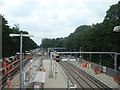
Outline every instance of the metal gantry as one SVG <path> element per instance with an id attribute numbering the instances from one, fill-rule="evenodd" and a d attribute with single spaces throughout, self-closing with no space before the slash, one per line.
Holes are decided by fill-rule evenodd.
<path id="1" fill-rule="evenodd" d="M 55 47 L 53 48 L 48 48 L 48 52 L 49 54 L 50 50 L 61 50 L 62 49 L 63 50 L 67 48 L 61 47 Z"/>
<path id="2" fill-rule="evenodd" d="M 113 54 L 114 56 L 114 69 L 117 70 L 117 55 L 120 55 L 120 53 L 114 52 L 55 52 L 58 54 Z"/>

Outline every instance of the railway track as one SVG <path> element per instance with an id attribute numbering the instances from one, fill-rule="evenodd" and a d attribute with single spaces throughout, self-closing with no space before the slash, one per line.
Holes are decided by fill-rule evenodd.
<path id="1" fill-rule="evenodd" d="M 17 62 L 14 69 L 9 71 L 7 74 L 7 75 L 3 75 L 2 80 L 1 78 L 2 82 L 1 80 L 2 84 L 2 90 L 4 90 L 6 86 L 6 83 L 7 77 L 9 73 L 11 77 L 10 78 L 11 81 L 19 72 L 20 67 L 19 63 L 21 62 Z M 30 57 L 34 55 L 35 54 L 31 54 L 31 56 L 27 57 L 25 61 L 24 60 L 24 65 L 22 66 L 26 66 L 26 65 L 30 59 Z"/>
<path id="2" fill-rule="evenodd" d="M 76 88 L 80 88 L 84 90 L 85 89 L 89 88 L 93 90 L 97 89 L 100 90 L 113 90 L 107 86 L 92 76 L 87 73 L 76 66 L 68 62 L 60 62 L 60 64 L 68 77 L 72 83 L 73 84 L 74 84 L 78 87 Z"/>

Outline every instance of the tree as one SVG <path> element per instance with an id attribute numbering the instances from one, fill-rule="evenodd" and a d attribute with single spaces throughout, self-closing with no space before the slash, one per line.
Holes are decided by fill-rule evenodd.
<path id="1" fill-rule="evenodd" d="M 65 48 L 70 49 L 73 50 L 71 49 L 79 50 L 81 46 L 82 48 L 83 46 L 84 51 L 91 51 L 91 52 L 93 51 L 98 52 L 96 51 L 107 52 L 120 52 L 120 33 L 117 33 L 113 32 L 113 28 L 116 26 L 120 25 L 120 0 L 118 3 L 111 6 L 110 5 L 110 9 L 106 12 L 106 15 L 103 21 L 103 22 L 91 25 L 90 27 L 90 25 L 86 25 L 78 26 L 75 31 L 76 32 L 71 33 L 69 36 L 62 39 L 61 40 L 60 45 L 63 47 L 67 47 Z M 41 45 L 45 44 L 44 45 L 44 48 L 52 47 L 57 46 L 59 46 L 59 43 L 60 39 L 47 39 L 46 37 L 45 41 L 44 39 Z M 107 59 L 103 61 L 107 66 L 109 66 L 112 64 L 107 64 L 107 62 L 106 61 L 110 60 L 108 56 L 107 56 L 103 58 Z M 95 56 L 98 57 L 100 56 Z"/>
<path id="2" fill-rule="evenodd" d="M 8 57 L 16 54 L 16 52 L 19 52 L 19 44 L 20 46 L 19 41 L 20 43 L 19 39 L 20 41 L 19 37 L 14 38 L 10 38 L 9 35 L 11 33 L 19 34 L 21 32 L 24 34 L 28 34 L 28 32 L 24 31 L 19 31 L 17 26 L 10 28 L 7 21 L 4 17 L 5 16 L 0 15 L 2 18 L 2 57 Z M 37 46 L 37 45 L 32 39 L 28 38 L 22 38 L 24 39 L 23 42 L 23 51 L 24 51 L 36 48 Z"/>

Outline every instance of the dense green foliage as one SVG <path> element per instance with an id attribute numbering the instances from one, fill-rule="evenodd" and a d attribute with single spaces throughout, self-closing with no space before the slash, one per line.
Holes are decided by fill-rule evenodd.
<path id="1" fill-rule="evenodd" d="M 60 38 L 52 39 L 45 38 L 41 40 L 43 41 L 42 42 L 41 47 L 43 48 L 56 47 L 62 47 L 63 45 L 62 44 L 64 40 L 64 38 Z"/>
<path id="2" fill-rule="evenodd" d="M 120 46 L 119 48 L 120 44 L 120 33 L 113 32 L 113 28 L 118 25 L 120 25 L 120 1 L 118 4 L 114 5 L 111 6 L 109 10 L 108 10 L 103 22 L 101 23 L 93 24 L 92 26 L 88 25 L 84 25 L 80 26 L 76 29 L 74 33 L 71 33 L 68 37 L 64 38 L 60 38 L 52 39 L 45 38 L 42 40 L 42 44 L 40 45 L 44 48 L 53 47 L 65 47 L 69 49 L 72 49 L 79 50 L 81 46 L 82 47 L 84 48 L 84 51 L 112 51 L 119 52 L 120 50 Z"/>
<path id="3" fill-rule="evenodd" d="M 117 4 L 110 6 L 110 8 L 106 13 L 106 15 L 103 21 L 103 22 L 91 25 L 84 25 L 80 26 L 76 29 L 74 33 L 71 33 L 68 37 L 64 38 L 50 39 L 46 39 L 48 38 L 43 39 L 42 42 L 41 46 L 44 48 L 53 47 L 66 47 L 68 49 L 72 49 L 70 50 L 76 49 L 74 50 L 79 51 L 81 46 L 83 49 L 83 51 L 96 51 L 94 52 L 98 51 L 113 52 L 119 52 L 120 50 L 120 33 L 113 32 L 113 28 L 116 26 L 120 25 L 120 2 L 119 0 L 118 4 Z"/>
<path id="4" fill-rule="evenodd" d="M 18 37 L 13 38 L 9 37 L 10 32 L 11 33 L 18 34 L 21 32 L 24 34 L 28 34 L 28 32 L 24 31 L 19 31 L 17 27 L 16 26 L 12 28 L 11 29 L 7 22 L 7 20 L 3 17 L 5 16 L 0 15 L 0 18 L 2 18 L 2 57 L 6 57 L 11 56 L 17 54 L 15 53 L 21 51 L 19 49 L 20 45 L 19 41 L 20 43 L 20 38 Z M 33 40 L 28 37 L 24 37 L 23 40 L 23 52 L 27 50 L 33 49 L 37 47 L 37 45 Z"/>

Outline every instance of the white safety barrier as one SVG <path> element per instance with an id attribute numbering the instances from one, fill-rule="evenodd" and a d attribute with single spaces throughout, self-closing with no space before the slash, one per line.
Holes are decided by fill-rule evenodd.
<path id="1" fill-rule="evenodd" d="M 76 59 L 72 59 L 66 58 L 68 59 L 63 59 L 60 61 L 76 61 Z"/>

